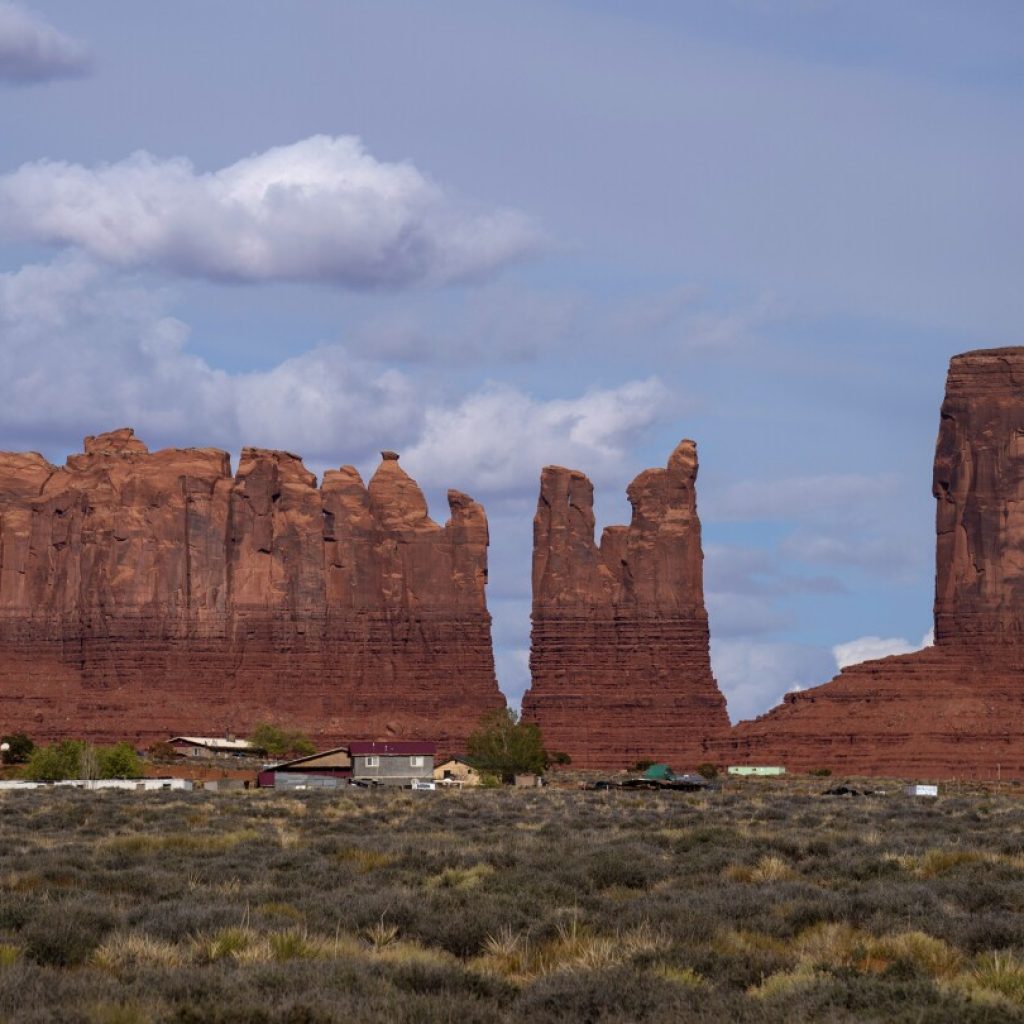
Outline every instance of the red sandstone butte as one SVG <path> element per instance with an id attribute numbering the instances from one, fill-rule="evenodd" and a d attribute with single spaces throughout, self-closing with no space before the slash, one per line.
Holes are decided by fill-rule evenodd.
<path id="1" fill-rule="evenodd" d="M 444 528 L 430 519 L 422 492 L 388 452 L 367 488 L 351 466 L 327 472 L 320 487 L 296 455 L 246 447 L 233 477 L 227 453 L 212 449 L 149 451 L 128 428 L 93 437 L 59 469 L 37 454 L 0 453 L 0 732 L 25 731 L 38 741 L 70 736 L 100 741 L 125 738 L 144 742 L 174 734 L 244 734 L 261 720 L 301 728 L 324 744 L 357 737 L 416 736 L 460 748 L 484 712 L 504 706 L 495 677 L 485 590 L 488 529 L 483 507 L 457 491 L 448 492 L 451 516 Z"/>
<path id="2" fill-rule="evenodd" d="M 723 737 L 729 726 L 725 702 L 711 673 L 707 616 L 703 600 L 701 536 L 695 494 L 697 459 L 695 443 L 683 440 L 673 452 L 665 469 L 649 469 L 637 476 L 627 491 L 633 511 L 631 525 L 606 527 L 599 546 L 594 543 L 593 484 L 580 472 L 559 467 L 544 468 L 534 528 L 531 688 L 523 698 L 523 715 L 540 726 L 547 749 L 569 753 L 575 766 L 586 768 L 627 768 L 643 757 L 669 761 L 678 768 L 695 766 L 708 758 L 708 740 Z"/>
<path id="3" fill-rule="evenodd" d="M 794 769 L 828 768 L 850 773 L 975 778 L 1024 777 L 1024 347 L 973 351 L 953 357 L 950 364 L 934 463 L 933 492 L 937 502 L 935 645 L 915 653 L 866 662 L 846 669 L 829 684 L 787 695 L 782 705 L 760 718 L 737 726 L 723 753 L 730 763 L 780 763 Z"/>

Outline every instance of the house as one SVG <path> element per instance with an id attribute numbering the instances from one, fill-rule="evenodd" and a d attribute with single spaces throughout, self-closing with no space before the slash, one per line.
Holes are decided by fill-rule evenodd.
<path id="1" fill-rule="evenodd" d="M 257 749 L 247 740 L 241 740 L 230 737 L 213 737 L 175 736 L 167 742 L 179 754 L 186 757 L 243 756 L 257 754 Z"/>
<path id="2" fill-rule="evenodd" d="M 258 775 L 258 786 L 276 788 L 332 788 L 340 784 L 346 784 L 353 774 L 353 758 L 348 747 L 342 746 L 266 767 Z"/>
<path id="3" fill-rule="evenodd" d="M 447 786 L 477 786 L 481 784 L 481 774 L 479 770 L 468 758 L 457 756 L 448 758 L 433 769 L 433 780 Z"/>
<path id="4" fill-rule="evenodd" d="M 414 741 L 353 741 L 347 745 L 352 758 L 352 776 L 355 781 L 387 785 L 408 786 L 415 780 L 429 780 L 433 778 L 434 760 L 436 745 L 430 742 Z"/>

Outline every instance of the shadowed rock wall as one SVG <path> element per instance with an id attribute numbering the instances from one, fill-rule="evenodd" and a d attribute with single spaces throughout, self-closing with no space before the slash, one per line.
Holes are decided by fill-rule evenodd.
<path id="1" fill-rule="evenodd" d="M 327 472 L 321 487 L 294 454 L 246 448 L 233 477 L 227 453 L 211 449 L 149 451 L 128 428 L 85 440 L 85 450 L 58 469 L 36 454 L 0 453 L 0 728 L 5 732 L 23 729 L 37 739 L 61 737 L 157 739 L 172 733 L 244 733 L 261 719 L 304 728 L 322 744 L 357 737 L 413 736 L 460 747 L 483 713 L 504 704 L 495 679 L 485 592 L 488 531 L 484 509 L 465 494 L 449 491 L 450 519 L 443 528 L 429 519 L 423 494 L 388 452 L 367 488 L 353 467 Z"/>
<path id="2" fill-rule="evenodd" d="M 640 474 L 627 489 L 633 512 L 630 526 L 609 526 L 595 545 L 592 483 L 580 472 L 559 467 L 544 468 L 534 528 L 531 688 L 523 698 L 523 716 L 540 724 L 548 750 L 569 752 L 576 767 L 627 767 L 643 757 L 670 760 L 678 768 L 693 767 L 707 758 L 708 738 L 721 736 L 728 728 L 725 702 L 710 671 L 708 622 L 703 600 L 701 541 L 694 486 L 697 473 L 696 445 L 684 440 L 673 452 L 665 469 L 650 469 Z"/>

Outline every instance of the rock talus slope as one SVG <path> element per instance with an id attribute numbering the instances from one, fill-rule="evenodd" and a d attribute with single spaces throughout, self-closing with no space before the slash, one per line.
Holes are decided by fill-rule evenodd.
<path id="1" fill-rule="evenodd" d="M 486 596 L 488 529 L 483 508 L 466 495 L 449 491 L 450 519 L 443 527 L 430 520 L 423 494 L 388 452 L 367 487 L 353 467 L 327 472 L 320 487 L 296 455 L 246 447 L 234 476 L 227 453 L 211 449 L 149 451 L 129 428 L 85 439 L 85 451 L 58 468 L 36 454 L 0 453 L 0 732 L 24 730 L 37 739 L 57 737 L 156 739 L 171 733 L 243 734 L 260 720 L 306 729 L 322 744 L 357 737 L 413 736 L 460 748 L 484 712 L 504 704 L 495 679 Z"/>
<path id="2" fill-rule="evenodd" d="M 953 357 L 950 364 L 934 462 L 933 492 L 937 502 L 936 536 L 935 646 L 916 653 L 871 661 L 847 668 L 829 684 L 787 695 L 782 705 L 756 720 L 738 725 L 723 750 L 723 758 L 734 762 L 781 763 L 798 770 L 819 767 L 868 774 L 911 774 L 967 778 L 1024 777 L 1024 348 L 978 350 Z"/>
<path id="3" fill-rule="evenodd" d="M 631 525 L 607 527 L 596 545 L 592 484 L 581 472 L 554 466 L 543 469 L 534 532 L 531 663 L 532 685 L 523 698 L 523 717 L 540 724 L 547 749 L 571 754 L 574 766 L 590 768 L 628 767 L 641 758 L 669 759 L 677 768 L 692 767 L 706 759 L 710 739 L 722 736 L 728 728 L 725 702 L 711 673 L 707 616 L 703 600 L 701 536 L 695 494 L 697 459 L 695 443 L 685 440 L 673 451 L 666 468 L 643 471 L 630 485 L 627 492 L 633 511 Z"/>

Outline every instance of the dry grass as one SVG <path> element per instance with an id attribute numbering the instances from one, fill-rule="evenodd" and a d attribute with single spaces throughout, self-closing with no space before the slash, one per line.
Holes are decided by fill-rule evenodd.
<path id="1" fill-rule="evenodd" d="M 1015 795 L 949 800 L 923 806 L 899 798 L 833 801 L 795 780 L 701 795 L 510 791 L 440 793 L 428 800 L 397 793 L 166 795 L 35 793 L 0 798 L 0 1019 L 39 1024 L 63 1018 L 105 1024 L 365 1021 L 569 1024 L 573 1021 L 774 1024 L 861 1019 L 955 1021 L 973 1024 L 1024 1017 L 1023 854 L 1013 837 L 1024 833 L 1024 802 Z"/>

